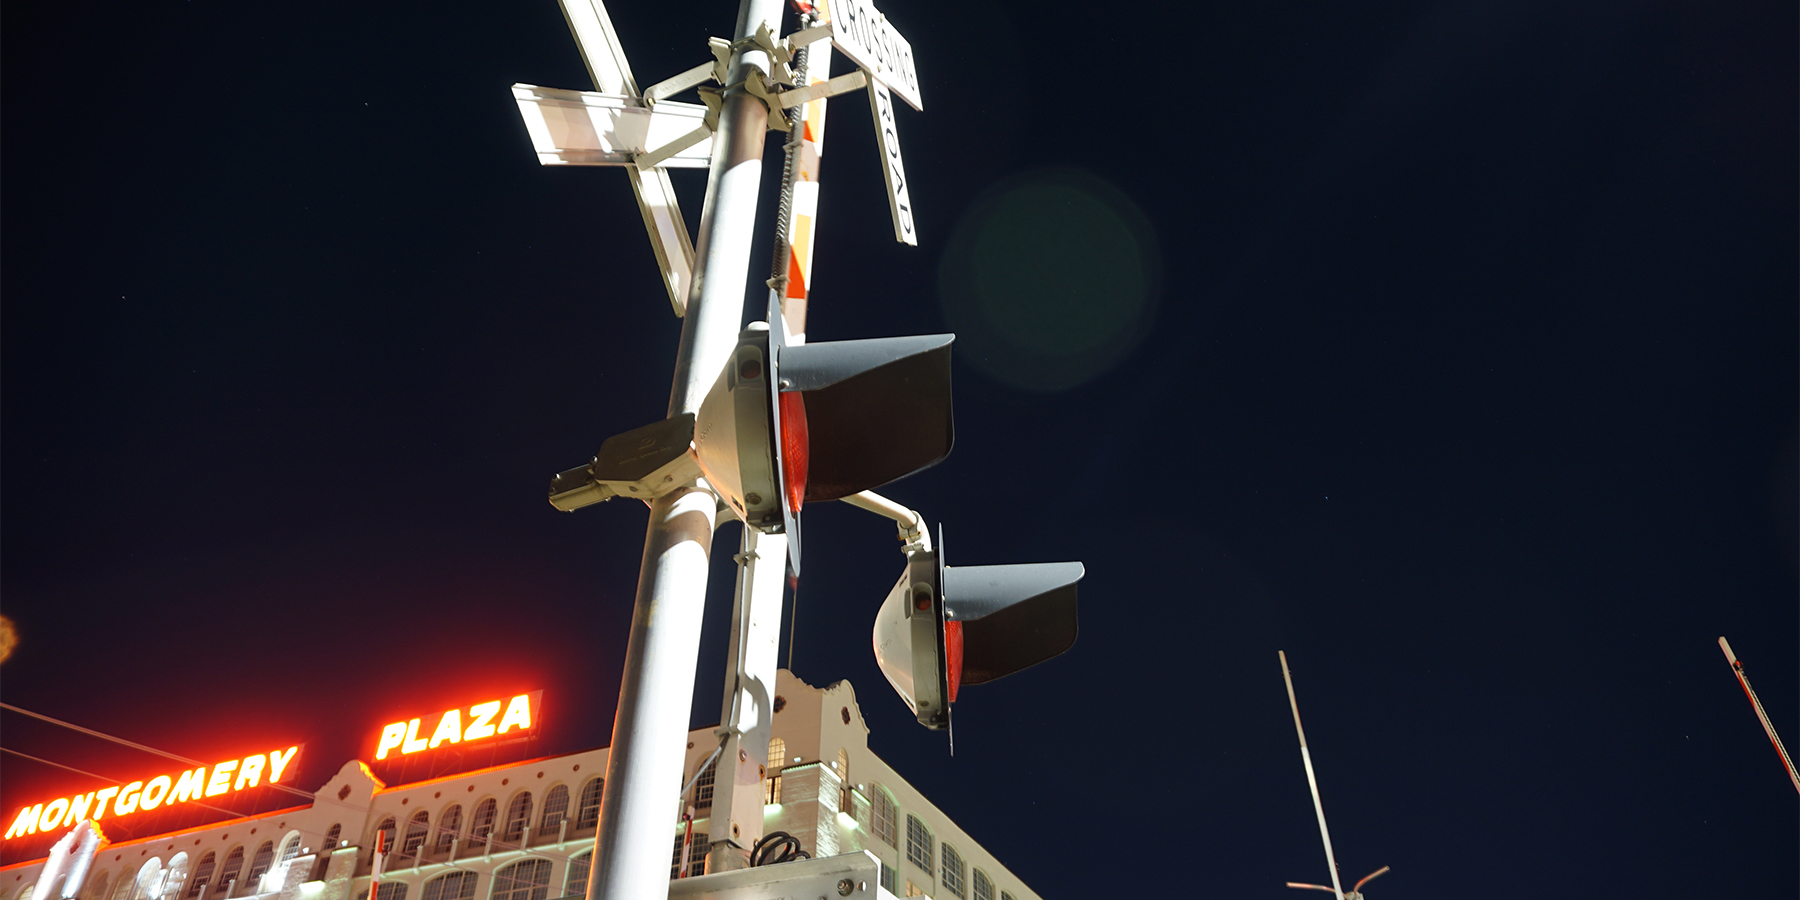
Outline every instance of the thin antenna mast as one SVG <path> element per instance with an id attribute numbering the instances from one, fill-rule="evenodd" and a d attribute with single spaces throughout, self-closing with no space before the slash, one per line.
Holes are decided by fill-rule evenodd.
<path id="1" fill-rule="evenodd" d="M 1291 677 L 1284 651 L 1278 651 L 1289 701 L 1293 714 L 1304 766 L 1319 825 L 1322 840 L 1331 876 L 1333 892 L 1338 900 L 1344 900 L 1322 804 L 1301 721 Z"/>
<path id="2" fill-rule="evenodd" d="M 1800 791 L 1800 772 L 1797 772 L 1792 759 L 1777 735 L 1767 714 L 1750 684 L 1744 671 L 1742 662 L 1736 657 L 1725 637 L 1719 636 L 1718 642 L 1752 705 L 1766 733 L 1780 757 L 1797 791 Z"/>

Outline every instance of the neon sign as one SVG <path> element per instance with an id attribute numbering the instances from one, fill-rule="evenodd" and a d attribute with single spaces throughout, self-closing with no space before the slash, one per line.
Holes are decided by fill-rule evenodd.
<path id="1" fill-rule="evenodd" d="M 486 740 L 513 731 L 523 734 L 535 729 L 542 691 L 535 691 L 502 700 L 494 700 L 475 704 L 468 708 L 466 720 L 462 708 L 454 708 L 440 714 L 428 737 L 420 737 L 422 718 L 390 723 L 383 728 L 376 747 L 375 760 L 385 760 L 394 749 L 404 756 L 448 744 L 455 744 Z"/>
<path id="2" fill-rule="evenodd" d="M 291 765 L 302 745 L 225 761 L 209 768 L 202 766 L 192 770 L 157 776 L 146 781 L 139 781 L 20 808 L 1 841 L 78 824 L 86 818 L 98 822 L 108 814 L 119 817 L 254 788 L 265 778 L 269 784 L 277 783 L 292 772 Z"/>

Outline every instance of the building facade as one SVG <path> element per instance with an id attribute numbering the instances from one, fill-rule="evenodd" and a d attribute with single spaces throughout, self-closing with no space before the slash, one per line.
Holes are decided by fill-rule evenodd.
<path id="1" fill-rule="evenodd" d="M 362 761 L 349 761 L 304 805 L 103 846 L 75 896 L 83 900 L 362 900 L 398 900 L 540 900 L 585 896 L 609 751 L 602 748 L 496 766 L 401 785 L 385 786 Z M 1036 900 L 1038 896 L 867 748 L 867 730 L 848 682 L 815 689 L 783 670 L 778 676 L 764 812 L 765 833 L 784 830 L 815 858 L 867 850 L 881 861 L 881 886 L 888 894 L 952 900 Z M 713 786 L 709 759 L 718 742 L 710 728 L 691 732 L 684 771 L 694 783 L 682 800 L 693 819 L 671 818 L 671 878 L 701 872 Z M 0 900 L 52 900 L 63 894 L 60 883 L 37 888 L 46 863 L 41 859 L 0 867 Z M 385 850 L 379 878 L 375 872 L 377 846 Z"/>

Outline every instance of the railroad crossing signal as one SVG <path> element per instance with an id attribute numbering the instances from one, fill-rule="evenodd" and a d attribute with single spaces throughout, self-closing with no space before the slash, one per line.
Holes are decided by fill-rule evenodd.
<path id="1" fill-rule="evenodd" d="M 950 393 L 949 334 L 816 343 L 805 341 L 825 98 L 868 85 L 898 241 L 916 243 L 891 98 L 921 105 L 910 45 L 867 0 L 835 0 L 829 13 L 802 0 L 803 28 L 779 41 L 780 0 L 742 0 L 734 40 L 709 40 L 711 60 L 640 91 L 601 0 L 560 0 L 598 90 L 590 93 L 515 84 L 513 91 L 539 161 L 546 165 L 618 165 L 629 173 L 672 305 L 684 323 L 668 417 L 606 440 L 591 462 L 553 477 L 549 502 L 568 511 L 621 495 L 646 500 L 650 515 L 595 846 L 594 900 L 648 897 L 663 891 L 666 791 L 677 787 L 716 513 L 727 508 L 746 525 L 719 758 L 737 758 L 734 785 L 753 785 L 767 725 L 757 698 L 768 699 L 781 606 L 781 544 L 786 543 L 787 569 L 800 572 L 800 513 L 807 502 L 840 499 L 899 518 L 911 562 L 898 594 L 937 597 L 919 611 L 890 600 L 877 621 L 877 657 L 897 688 L 901 672 L 922 685 L 923 699 L 901 690 L 928 727 L 948 727 L 948 707 L 960 686 L 992 680 L 1062 653 L 1075 640 L 1075 585 L 1084 571 L 1079 563 L 951 569 L 942 564 L 918 515 L 869 491 L 944 459 L 954 442 Z M 801 132 L 789 144 L 778 255 L 766 319 L 738 332 L 766 129 Z M 760 792 L 732 790 L 716 805 L 706 871 L 742 867 L 739 821 L 731 799 L 745 793 L 751 810 Z M 699 241 L 691 241 L 666 172 L 671 168 L 708 167 L 707 206 Z M 828 55 L 803 49 L 828 37 L 860 70 L 829 78 Z M 907 627 L 884 644 L 881 635 L 889 619 Z M 698 105 L 668 99 L 688 89 L 700 92 Z M 770 566 L 756 566 L 758 544 L 767 541 Z"/>
<path id="2" fill-rule="evenodd" d="M 962 686 L 988 683 L 1053 658 L 1071 648 L 1077 636 L 1077 585 L 1086 572 L 1080 562 L 947 567 L 941 525 L 936 548 L 911 552 L 907 566 L 880 609 L 873 628 L 873 645 L 879 667 L 922 725 L 937 731 L 950 728 L 950 710 Z"/>
<path id="3" fill-rule="evenodd" d="M 800 572 L 799 514 L 805 502 L 834 500 L 880 486 L 926 468 L 947 456 L 954 442 L 950 387 L 950 346 L 955 336 L 944 334 L 790 345 L 776 299 L 772 297 L 767 322 L 754 323 L 742 332 L 736 351 L 701 405 L 694 431 L 694 454 L 709 483 L 747 526 L 788 535 L 790 569 Z"/>

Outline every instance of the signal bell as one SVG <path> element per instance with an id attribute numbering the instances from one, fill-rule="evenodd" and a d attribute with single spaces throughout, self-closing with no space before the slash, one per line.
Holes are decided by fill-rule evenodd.
<path id="1" fill-rule="evenodd" d="M 944 334 L 790 345 L 776 297 L 772 295 L 768 322 L 754 322 L 740 333 L 738 345 L 699 408 L 693 430 L 692 452 L 707 482 L 748 526 L 789 535 L 790 568 L 797 576 L 800 568 L 799 513 L 805 502 L 833 500 L 881 486 L 935 464 L 949 453 L 954 439 L 950 387 L 950 347 L 955 335 Z"/>
<path id="2" fill-rule="evenodd" d="M 873 629 L 873 644 L 878 666 L 921 723 L 934 731 L 950 728 L 950 711 L 961 686 L 987 683 L 1055 657 L 1071 648 L 1077 636 L 1077 584 L 1086 572 L 1081 562 L 949 567 L 944 563 L 943 533 L 940 526 L 937 549 L 909 553 L 907 567 L 879 610 Z"/>

